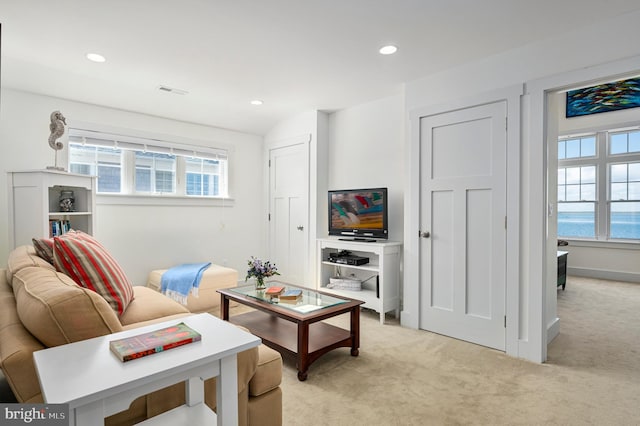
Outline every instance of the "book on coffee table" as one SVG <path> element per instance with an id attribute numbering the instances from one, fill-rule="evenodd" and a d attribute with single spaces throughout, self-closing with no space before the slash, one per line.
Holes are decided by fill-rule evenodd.
<path id="1" fill-rule="evenodd" d="M 273 297 L 278 296 L 283 292 L 285 288 L 282 286 L 271 286 L 271 287 L 266 288 L 265 295 Z"/>
<path id="2" fill-rule="evenodd" d="M 282 293 L 279 296 L 279 301 L 282 303 L 289 303 L 296 304 L 302 300 L 303 298 L 302 291 L 297 289 L 289 289 L 291 290 L 286 290 Z"/>
<path id="3" fill-rule="evenodd" d="M 120 360 L 124 362 L 150 355 L 201 340 L 201 335 L 190 327 L 183 323 L 150 332 L 122 339 L 116 340 L 110 342 L 110 349 Z"/>
<path id="4" fill-rule="evenodd" d="M 302 297 L 302 290 L 296 289 L 289 289 L 280 294 L 279 298 L 282 300 L 283 299 L 289 299 L 293 300 L 298 299 Z"/>

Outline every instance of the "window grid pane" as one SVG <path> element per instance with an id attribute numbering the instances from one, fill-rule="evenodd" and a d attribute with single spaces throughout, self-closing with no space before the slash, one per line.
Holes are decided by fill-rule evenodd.
<path id="1" fill-rule="evenodd" d="M 566 158 L 579 158 L 580 156 L 580 139 L 573 139 L 571 140 L 567 140 L 566 151 Z"/>
<path id="2" fill-rule="evenodd" d="M 558 141 L 558 159 L 568 159 L 592 157 L 596 156 L 596 136 L 587 136 L 589 137 L 575 138 Z"/>
<path id="3" fill-rule="evenodd" d="M 612 155 L 640 152 L 640 131 L 633 131 L 629 132 L 613 133 L 610 135 L 609 152 Z"/>
<path id="4" fill-rule="evenodd" d="M 75 173 L 90 175 L 97 175 L 97 193 L 120 193 L 122 181 L 122 150 L 116 149 L 71 143 L 69 145 L 69 170 Z"/>
<path id="5" fill-rule="evenodd" d="M 558 168 L 558 201 L 594 201 L 597 199 L 596 178 L 596 166 L 584 166 L 580 167 Z"/>
<path id="6" fill-rule="evenodd" d="M 98 176 L 97 191 L 104 193 L 117 193 L 121 192 L 121 169 L 119 166 L 115 167 L 110 165 L 100 164 L 98 166 Z"/>
<path id="7" fill-rule="evenodd" d="M 173 184 L 175 175 L 172 171 L 167 171 L 157 170 L 155 173 L 155 192 L 162 193 L 170 193 L 174 192 L 174 186 Z"/>
<path id="8" fill-rule="evenodd" d="M 628 182 L 627 172 L 628 168 L 627 164 L 612 164 L 610 167 L 611 172 L 610 175 L 611 182 Z"/>
<path id="9" fill-rule="evenodd" d="M 628 145 L 629 147 L 629 152 L 640 152 L 640 131 L 635 131 L 637 132 L 633 132 L 629 133 Z"/>
<path id="10" fill-rule="evenodd" d="M 221 195 L 219 186 L 220 178 L 223 169 L 220 160 L 194 158 L 186 158 L 187 180 L 187 195 L 200 196 L 217 196 Z"/>
<path id="11" fill-rule="evenodd" d="M 595 225 L 596 221 L 595 216 L 595 203 L 581 202 L 579 203 L 559 203 L 558 208 L 558 235 L 562 237 L 595 238 Z"/>
<path id="12" fill-rule="evenodd" d="M 581 152 L 580 157 L 594 157 L 596 154 L 596 139 L 594 135 L 590 137 L 584 138 L 581 139 Z"/>
<path id="13" fill-rule="evenodd" d="M 610 201 L 618 201 L 625 200 L 636 201 L 640 200 L 640 163 L 626 163 L 622 164 L 614 164 L 610 165 Z"/>
<path id="14" fill-rule="evenodd" d="M 194 173 L 187 173 L 186 178 L 186 190 L 187 195 L 202 195 L 202 175 Z"/>
<path id="15" fill-rule="evenodd" d="M 136 192 L 152 192 L 151 177 L 151 169 L 147 167 L 136 167 L 135 184 L 135 188 Z"/>
<path id="16" fill-rule="evenodd" d="M 136 192 L 145 193 L 166 194 L 175 193 L 175 184 L 176 156 L 166 154 L 150 152 L 136 151 L 135 154 L 135 188 Z"/>
<path id="17" fill-rule="evenodd" d="M 640 240 L 640 202 L 611 202 L 610 214 L 611 218 L 609 232 L 610 238 L 619 239 L 633 239 Z"/>
<path id="18" fill-rule="evenodd" d="M 75 163 L 77 164 L 70 164 L 70 172 L 72 173 L 88 175 L 92 175 L 91 170 L 91 165 L 87 164 L 79 164 Z"/>

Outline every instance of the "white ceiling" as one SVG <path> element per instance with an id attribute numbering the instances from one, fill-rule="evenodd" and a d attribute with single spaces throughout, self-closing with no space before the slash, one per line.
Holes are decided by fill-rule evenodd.
<path id="1" fill-rule="evenodd" d="M 401 92 L 403 83 L 461 64 L 583 27 L 609 31 L 598 26 L 599 22 L 640 8 L 640 0 L 373 0 L 0 0 L 0 22 L 2 26 L 2 86 L 58 97 L 263 135 L 281 119 L 312 109 L 333 111 Z M 394 56 L 380 56 L 376 50 L 389 42 L 400 48 Z M 97 52 L 107 57 L 107 63 L 97 64 L 84 59 L 87 52 Z M 186 90 L 187 96 L 158 91 L 160 85 Z M 254 98 L 265 100 L 259 108 L 248 103 Z"/>

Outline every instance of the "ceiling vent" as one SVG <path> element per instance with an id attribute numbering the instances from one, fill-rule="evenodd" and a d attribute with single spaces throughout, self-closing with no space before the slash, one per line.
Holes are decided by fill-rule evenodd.
<path id="1" fill-rule="evenodd" d="M 184 90 L 161 85 L 161 86 L 158 87 L 158 90 L 165 92 L 170 93 L 181 95 L 185 95 L 189 92 L 185 90 Z"/>

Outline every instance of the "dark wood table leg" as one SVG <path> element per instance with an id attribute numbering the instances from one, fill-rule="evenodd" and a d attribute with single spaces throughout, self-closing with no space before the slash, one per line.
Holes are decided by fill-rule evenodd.
<path id="1" fill-rule="evenodd" d="M 307 374 L 309 366 L 308 363 L 309 339 L 309 324 L 303 321 L 298 323 L 297 360 L 298 377 L 299 381 L 305 381 L 307 378 Z"/>
<path id="2" fill-rule="evenodd" d="M 350 331 L 352 344 L 351 349 L 351 356 L 359 356 L 359 348 L 360 340 L 359 342 L 360 326 L 359 316 L 360 312 L 360 306 L 355 306 L 351 311 L 351 325 Z"/>
<path id="3" fill-rule="evenodd" d="M 225 295 L 221 295 L 220 314 L 222 319 L 226 321 L 230 320 L 229 319 L 229 300 Z"/>

